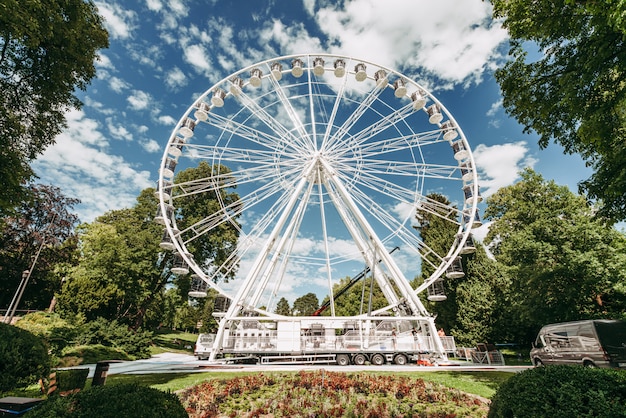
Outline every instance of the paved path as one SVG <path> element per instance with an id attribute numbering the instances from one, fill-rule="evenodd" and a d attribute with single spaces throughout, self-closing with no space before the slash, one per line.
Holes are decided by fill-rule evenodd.
<path id="1" fill-rule="evenodd" d="M 221 371 L 235 372 L 280 371 L 315 370 L 322 369 L 332 371 L 352 372 L 359 371 L 380 371 L 413 372 L 418 371 L 422 372 L 451 371 L 500 371 L 515 372 L 527 369 L 532 366 L 501 366 L 475 365 L 470 363 L 445 366 L 438 366 L 426 367 L 413 364 L 401 366 L 390 364 L 379 366 L 368 365 L 358 366 L 353 365 L 341 366 L 329 364 L 323 365 L 248 365 L 226 364 L 213 364 L 206 361 L 200 361 L 191 355 L 172 353 L 161 353 L 149 359 L 110 363 L 108 375 L 119 374 L 142 374 L 183 372 L 187 373 L 196 372 Z M 77 368 L 90 368 L 89 377 L 93 377 L 96 364 L 77 366 Z"/>

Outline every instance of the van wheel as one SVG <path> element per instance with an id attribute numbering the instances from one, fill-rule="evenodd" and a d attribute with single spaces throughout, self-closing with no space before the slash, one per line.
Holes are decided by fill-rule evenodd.
<path id="1" fill-rule="evenodd" d="M 385 362 L 385 358 L 382 354 L 378 353 L 377 353 L 373 355 L 371 359 L 371 363 L 374 365 L 383 365 Z"/>
<path id="2" fill-rule="evenodd" d="M 367 360 L 365 355 L 363 354 L 358 354 L 354 356 L 353 361 L 355 365 L 364 365 L 366 361 Z"/>
<path id="3" fill-rule="evenodd" d="M 350 364 L 350 359 L 348 355 L 344 354 L 338 354 L 336 357 L 336 363 L 341 366 L 346 366 Z"/>
<path id="4" fill-rule="evenodd" d="M 583 364 L 584 367 L 591 368 L 597 368 L 597 366 L 591 361 L 585 361 Z"/>
<path id="5" fill-rule="evenodd" d="M 544 366 L 543 362 L 539 359 L 538 358 L 534 359 L 534 366 L 537 367 L 542 367 Z"/>

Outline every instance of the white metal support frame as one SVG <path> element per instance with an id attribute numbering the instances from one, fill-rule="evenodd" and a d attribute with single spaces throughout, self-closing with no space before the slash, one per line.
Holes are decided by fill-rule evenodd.
<path id="1" fill-rule="evenodd" d="M 302 54 L 273 58 L 239 70 L 210 87 L 184 113 L 171 134 L 161 161 L 158 185 L 160 213 L 175 215 L 160 218 L 170 238 L 164 247 L 180 253 L 191 272 L 232 302 L 226 312 L 218 314 L 219 324 L 210 358 L 213 362 L 227 350 L 258 350 L 278 354 L 292 328 L 298 349 L 306 351 L 313 342 L 312 328 L 329 330 L 322 336 L 326 354 L 332 356 L 331 344 L 351 344 L 352 330 L 346 324 L 356 323 L 355 339 L 368 347 L 389 346 L 387 323 L 392 320 L 405 334 L 409 325 L 425 331 L 429 351 L 435 359 L 446 359 L 446 350 L 437 334 L 435 323 L 422 299 L 431 283 L 443 279 L 475 226 L 480 225 L 477 206 L 480 201 L 476 168 L 468 142 L 457 122 L 440 101 L 417 82 L 392 69 L 352 57 L 327 54 Z M 388 303 L 346 318 L 337 316 L 334 288 L 340 280 L 365 266 L 369 266 L 369 275 Z M 188 248 L 218 227 L 232 226 L 239 234 L 237 246 L 222 264 L 195 258 Z M 281 297 L 291 300 L 310 292 L 331 298 L 330 315 L 301 317 L 276 315 L 275 304 Z M 417 210 L 443 219 L 456 233 L 456 238 L 444 252 L 435 250 L 421 239 Z M 190 225 L 175 216 L 180 200 L 206 193 L 217 196 L 220 209 Z M 179 171 L 196 166 L 202 160 L 213 167 L 209 177 L 183 181 L 176 176 Z M 432 272 L 414 289 L 409 279 L 420 275 L 427 265 Z M 426 196 L 434 190 L 445 195 L 452 204 L 445 205 Z M 220 195 L 236 192 L 240 199 L 227 205 Z M 221 282 L 225 273 L 234 277 L 227 283 Z M 402 251 L 392 254 L 391 248 L 400 247 Z"/>

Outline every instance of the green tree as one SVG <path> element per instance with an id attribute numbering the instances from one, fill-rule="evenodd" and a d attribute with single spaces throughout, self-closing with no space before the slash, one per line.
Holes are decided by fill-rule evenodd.
<path id="1" fill-rule="evenodd" d="M 21 203 L 10 216 L 4 216 L 0 221 L 0 306 L 7 307 L 10 303 L 22 278 L 22 273 L 26 270 L 31 270 L 29 282 L 17 309 L 47 309 L 55 292 L 61 288 L 61 278 L 54 274 L 57 265 L 62 262 L 67 263 L 75 263 L 77 242 L 74 229 L 78 219 L 71 211 L 78 200 L 64 196 L 58 188 L 49 185 L 31 184 L 27 186 L 30 198 Z M 33 261 L 36 255 L 37 259 L 33 269 Z"/>
<path id="2" fill-rule="evenodd" d="M 566 0 L 491 0 L 494 7 L 494 18 L 501 18 L 512 39 L 510 53 L 512 60 L 496 72 L 495 76 L 502 89 L 505 109 L 523 125 L 526 132 L 538 132 L 540 146 L 546 147 L 552 140 L 562 145 L 567 153 L 579 153 L 594 170 L 594 174 L 578 186 L 590 198 L 600 200 L 599 214 L 613 220 L 626 219 L 626 166 L 623 161 L 626 150 L 626 32 L 625 27 L 626 3 L 620 0 L 594 1 Z M 528 54 L 529 44 L 535 44 L 541 51 L 537 54 Z"/>
<path id="3" fill-rule="evenodd" d="M 276 306 L 275 313 L 280 315 L 284 315 L 286 316 L 291 315 L 291 308 L 286 298 L 282 297 L 278 302 Z"/>
<path id="4" fill-rule="evenodd" d="M 153 188 L 142 190 L 134 208 L 111 211 L 96 219 L 94 223 L 80 226 L 80 242 L 81 258 L 80 263 L 69 271 L 67 284 L 59 297 L 59 305 L 65 314 L 83 314 L 88 321 L 99 317 L 115 319 L 136 329 L 148 325 L 155 326 L 162 322 L 185 323 L 184 328 L 193 328 L 202 315 L 204 301 L 195 306 L 187 306 L 187 294 L 190 287 L 190 275 L 176 276 L 171 271 L 174 256 L 172 252 L 162 250 L 159 245 L 164 228 L 153 221 L 158 205 Z M 218 227 L 193 240 L 187 248 L 202 267 L 212 272 L 216 263 L 222 263 L 236 247 L 238 235 L 236 220 Z M 181 230 L 203 219 L 219 209 L 218 197 L 214 193 L 184 194 L 182 185 L 172 192 L 176 197 L 176 223 Z M 211 167 L 203 162 L 196 168 L 191 168 L 178 173 L 177 184 L 210 178 Z M 179 297 L 180 308 L 172 311 L 159 308 L 167 302 L 172 302 L 174 298 L 164 299 L 167 284 L 175 284 Z M 235 192 L 222 194 L 219 198 L 227 204 L 239 199 Z M 223 273 L 222 278 L 227 279 L 235 272 Z M 164 321 L 166 312 L 173 316 Z M 219 166 L 222 173 L 228 169 Z"/>
<path id="5" fill-rule="evenodd" d="M 162 234 L 161 227 L 152 221 L 157 206 L 153 188 L 142 191 L 134 208 L 111 211 L 98 218 L 92 223 L 79 226 L 81 259 L 78 265 L 69 269 L 66 283 L 62 292 L 58 296 L 59 309 L 66 314 L 83 314 L 87 320 L 93 320 L 99 317 L 118 320 L 136 329 L 144 325 L 147 310 L 153 308 L 158 310 L 166 286 L 174 277 L 165 266 L 171 263 L 171 254 L 160 253 L 159 243 Z M 153 317 L 154 321 L 159 321 L 159 317 Z"/>
<path id="6" fill-rule="evenodd" d="M 471 347 L 480 342 L 493 341 L 500 339 L 499 324 L 504 299 L 501 290 L 506 280 L 495 260 L 490 260 L 483 246 L 476 241 L 476 253 L 460 256 L 465 277 L 449 278 L 444 274 L 441 278 L 446 296 L 446 300 L 437 302 L 426 302 L 427 309 L 437 315 L 437 325 L 453 336 L 458 344 Z M 449 218 L 455 214 L 447 209 L 451 204 L 447 197 L 439 194 L 428 194 L 428 200 L 439 203 L 428 210 L 421 209 L 417 214 L 420 224 L 420 235 L 426 247 L 432 251 L 425 251 L 421 274 L 412 284 L 415 288 L 434 273 L 434 265 L 438 265 L 441 261 L 432 253 L 447 254 L 458 232 L 458 227 Z"/>
<path id="7" fill-rule="evenodd" d="M 195 168 L 189 168 L 177 174 L 175 181 L 176 186 L 172 191 L 177 209 L 177 224 L 180 230 L 187 228 L 221 211 L 222 205 L 231 206 L 239 200 L 238 194 L 233 191 L 227 193 L 224 189 L 220 189 L 220 195 L 216 196 L 215 189 L 209 188 L 202 193 L 188 193 L 185 185 L 196 182 L 200 179 L 209 179 L 219 172 L 222 181 L 226 181 L 225 175 L 231 172 L 227 167 L 219 165 L 212 166 L 203 161 Z M 209 272 L 213 273 L 214 266 L 222 265 L 236 248 L 240 227 L 237 220 L 239 215 L 233 215 L 229 222 L 223 222 L 190 242 L 187 248 L 196 260 L 203 260 L 203 264 L 209 267 Z M 236 267 L 229 271 L 217 272 L 216 280 L 228 280 L 236 275 Z"/>
<path id="8" fill-rule="evenodd" d="M 316 311 L 319 306 L 319 302 L 318 298 L 315 294 L 310 292 L 298 298 L 294 302 L 292 311 L 294 315 L 301 316 L 307 316 L 311 315 Z"/>
<path id="9" fill-rule="evenodd" d="M 547 323 L 589 318 L 622 316 L 626 306 L 625 288 L 626 280 L 626 237 L 597 218 L 584 197 L 570 192 L 567 188 L 546 180 L 529 168 L 521 173 L 522 180 L 514 185 L 503 188 L 488 198 L 485 218 L 493 221 L 486 240 L 498 261 L 505 266 L 510 282 L 506 297 L 511 340 L 522 343 L 529 343 L 540 326 Z"/>
<path id="10" fill-rule="evenodd" d="M 92 1 L 76 0 L 51 0 L 44 2 L 33 0 L 3 0 L 0 4 L 0 93 L 0 176 L 3 180 L 3 186 L 0 190 L 0 215 L 17 206 L 26 198 L 28 190 L 25 185 L 34 175 L 28 164 L 48 146 L 54 143 L 54 139 L 66 125 L 65 114 L 68 109 L 81 107 L 81 103 L 75 95 L 77 89 L 84 90 L 96 73 L 94 63 L 99 49 L 108 47 L 108 35 Z"/>
<path id="11" fill-rule="evenodd" d="M 371 295 L 371 307 L 372 311 L 383 308 L 389 304 L 376 281 L 372 280 L 372 276 L 366 276 L 338 297 L 338 293 L 352 280 L 349 276 L 342 279 L 337 283 L 333 285 L 333 289 L 335 308 L 335 315 L 340 316 L 352 316 L 367 313 L 370 303 L 370 293 Z M 330 307 L 322 313 L 326 316 L 333 314 Z M 323 303 L 329 302 L 329 296 L 325 296 Z"/>

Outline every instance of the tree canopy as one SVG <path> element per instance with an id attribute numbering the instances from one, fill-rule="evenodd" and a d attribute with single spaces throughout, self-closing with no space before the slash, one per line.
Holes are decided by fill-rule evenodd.
<path id="1" fill-rule="evenodd" d="M 515 341 L 530 341 L 539 328 L 546 323 L 601 317 L 621 317 L 626 307 L 626 237 L 594 216 L 594 210 L 587 203 L 584 197 L 570 192 L 568 188 L 544 179 L 532 170 L 527 169 L 522 173 L 522 180 L 514 185 L 503 188 L 488 198 L 485 218 L 493 221 L 485 241 L 508 276 L 510 283 L 503 295 L 508 316 L 510 332 L 509 337 Z"/>
<path id="2" fill-rule="evenodd" d="M 77 89 L 84 90 L 96 73 L 94 63 L 99 49 L 108 47 L 108 36 L 96 7 L 91 1 L 79 0 L 51 0 L 44 2 L 37 0 L 5 0 L 0 3 L 0 105 L 0 176 L 3 180 L 3 186 L 0 190 L 0 214 L 17 206 L 27 193 L 26 182 L 34 175 L 28 164 L 48 146 L 54 143 L 54 138 L 65 126 L 65 112 L 72 108 L 78 108 L 82 105 L 75 94 Z"/>
<path id="3" fill-rule="evenodd" d="M 569 0 L 491 0 L 494 7 L 494 17 L 503 19 L 503 24 L 511 36 L 510 62 L 496 72 L 495 76 L 502 89 L 505 109 L 525 127 L 525 132 L 538 132 L 540 146 L 545 147 L 553 141 L 562 145 L 567 153 L 579 153 L 594 170 L 594 175 L 579 184 L 581 192 L 602 203 L 599 207 L 599 214 L 613 220 L 626 220 L 626 166 L 623 159 L 626 154 L 626 25 L 626 4 L 623 0 L 591 1 Z M 529 53 L 530 45 L 537 45 L 539 53 Z"/>
<path id="4" fill-rule="evenodd" d="M 77 241 L 74 229 L 78 220 L 77 216 L 71 212 L 78 200 L 64 196 L 58 188 L 49 185 L 31 184 L 26 187 L 30 198 L 22 202 L 11 216 L 6 216 L 0 220 L 0 306 L 4 307 L 8 306 L 20 282 L 23 271 L 32 269 L 29 284 L 26 288 L 18 309 L 26 308 L 33 309 L 47 309 L 54 294 L 61 286 L 61 280 L 54 272 L 60 270 L 62 264 L 70 264 L 74 261 Z M 41 251 L 33 269 L 33 260 L 41 247 Z"/>

